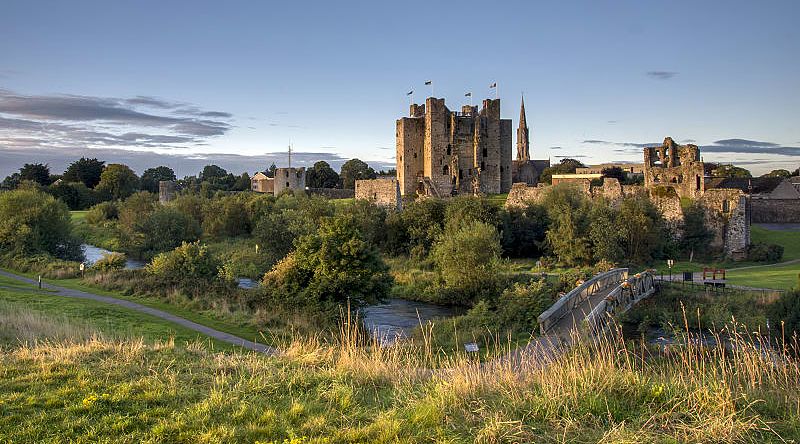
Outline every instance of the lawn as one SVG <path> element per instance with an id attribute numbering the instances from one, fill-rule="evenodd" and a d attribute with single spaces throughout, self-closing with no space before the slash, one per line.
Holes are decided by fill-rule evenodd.
<path id="1" fill-rule="evenodd" d="M 745 269 L 746 270 L 733 270 L 727 273 L 728 283 L 750 287 L 780 289 L 787 290 L 793 288 L 800 288 L 800 262 L 783 266 L 769 266 Z"/>
<path id="2" fill-rule="evenodd" d="M 0 276 L 0 312 L 9 312 L 18 313 L 27 311 L 55 318 L 61 323 L 80 325 L 113 338 L 142 338 L 151 343 L 155 341 L 166 341 L 172 338 L 179 343 L 208 342 L 218 349 L 233 349 L 230 345 L 216 340 L 212 340 L 204 335 L 157 318 L 122 307 L 89 300 L 62 297 L 47 291 L 38 290 L 35 286 L 26 284 Z"/>

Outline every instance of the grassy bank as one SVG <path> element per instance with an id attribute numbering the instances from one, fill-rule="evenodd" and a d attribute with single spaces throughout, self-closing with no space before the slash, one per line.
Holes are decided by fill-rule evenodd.
<path id="1" fill-rule="evenodd" d="M 0 382 L 0 435 L 13 442 L 51 441 L 236 443 L 241 442 L 282 443 L 403 443 L 600 442 L 777 442 L 800 439 L 798 368 L 793 362 L 777 365 L 744 341 L 732 357 L 718 349 L 676 348 L 672 355 L 643 357 L 616 341 L 572 351 L 544 368 L 518 373 L 505 366 L 482 371 L 463 360 L 453 360 L 447 370 L 433 375 L 417 371 L 426 362 L 399 349 L 361 348 L 346 341 L 332 348 L 306 338 L 285 343 L 286 355 L 276 359 L 254 354 L 214 353 L 199 347 L 182 347 L 165 344 L 148 345 L 138 341 L 84 340 L 43 343 L 7 348 L 0 358 L 0 369 L 5 377 Z"/>

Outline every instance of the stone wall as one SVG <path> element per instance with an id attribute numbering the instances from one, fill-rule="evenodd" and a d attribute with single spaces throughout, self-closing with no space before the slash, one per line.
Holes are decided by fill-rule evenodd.
<path id="1" fill-rule="evenodd" d="M 354 198 L 355 194 L 353 189 L 329 188 L 308 188 L 307 190 L 308 194 L 313 195 L 319 195 L 325 197 L 329 199 L 341 199 Z"/>
<path id="2" fill-rule="evenodd" d="M 548 186 L 540 185 L 535 187 L 522 183 L 515 183 L 512 186 L 508 194 L 505 205 L 506 208 L 520 208 L 531 202 L 538 202 L 549 188 Z"/>
<path id="3" fill-rule="evenodd" d="M 402 199 L 400 191 L 399 182 L 395 179 L 373 179 L 371 180 L 356 180 L 355 185 L 355 198 L 360 199 L 367 200 L 377 205 L 396 210 L 402 210 Z"/>
<path id="4" fill-rule="evenodd" d="M 654 186 L 670 185 L 674 187 L 680 197 L 696 198 L 703 195 L 705 188 L 705 167 L 700 158 L 699 149 L 695 144 L 679 145 L 667 136 L 661 146 L 644 148 L 644 173 L 645 187 L 650 188 Z"/>
<path id="5" fill-rule="evenodd" d="M 396 147 L 397 179 L 403 195 L 415 196 L 418 185 L 418 178 L 423 175 L 423 150 L 425 131 L 425 120 L 415 113 L 424 113 L 424 105 L 412 109 L 412 114 L 417 116 L 398 119 L 396 125 Z"/>
<path id="6" fill-rule="evenodd" d="M 711 248 L 721 248 L 730 256 L 737 259 L 745 257 L 749 241 L 749 226 L 746 197 L 739 189 L 708 189 L 697 202 L 704 207 L 706 216 L 706 223 L 709 229 L 715 234 L 710 244 Z"/>
<path id="7" fill-rule="evenodd" d="M 752 212 L 752 223 L 800 223 L 800 200 L 796 199 L 762 199 L 754 198 L 751 200 Z"/>
<path id="8" fill-rule="evenodd" d="M 176 185 L 175 181 L 159 181 L 159 202 L 163 204 L 171 201 L 175 198 L 176 192 Z"/>

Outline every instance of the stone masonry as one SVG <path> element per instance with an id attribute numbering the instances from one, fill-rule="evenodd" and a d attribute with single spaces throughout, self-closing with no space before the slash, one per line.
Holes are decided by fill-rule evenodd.
<path id="1" fill-rule="evenodd" d="M 355 180 L 355 198 L 360 199 L 367 200 L 385 208 L 399 211 L 402 210 L 402 199 L 398 180 L 394 179 L 374 179 L 370 180 Z"/>
<path id="2" fill-rule="evenodd" d="M 306 186 L 306 171 L 304 167 L 298 168 L 291 167 L 289 168 L 277 168 L 274 177 L 274 186 L 273 191 L 275 196 L 277 196 L 286 190 L 299 191 L 305 192 Z"/>
<path id="3" fill-rule="evenodd" d="M 511 189 L 511 155 L 512 127 L 510 119 L 500 119 L 500 100 L 485 99 L 481 110 L 476 106 L 465 105 L 460 112 L 451 111 L 446 107 L 444 99 L 429 97 L 424 105 L 411 104 L 410 115 L 396 121 L 397 155 L 397 179 L 401 194 L 405 196 L 425 196 L 446 197 L 459 194 L 504 193 Z"/>
<path id="4" fill-rule="evenodd" d="M 176 193 L 176 185 L 175 181 L 168 180 L 170 181 L 159 181 L 159 202 L 162 204 L 172 201 L 175 197 Z"/>
<path id="5" fill-rule="evenodd" d="M 698 198 L 705 192 L 705 167 L 700 158 L 699 148 L 695 145 L 679 145 L 671 138 L 667 136 L 661 146 L 644 148 L 644 171 L 645 187 L 649 188 L 661 185 L 671 185 L 681 198 Z"/>

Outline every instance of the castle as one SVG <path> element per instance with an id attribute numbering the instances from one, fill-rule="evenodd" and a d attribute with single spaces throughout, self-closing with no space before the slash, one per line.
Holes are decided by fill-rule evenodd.
<path id="1" fill-rule="evenodd" d="M 500 119 L 500 99 L 486 99 L 480 112 L 477 106 L 465 105 L 460 112 L 448 110 L 444 99 L 428 97 L 424 105 L 411 104 L 409 116 L 396 120 L 397 180 L 402 196 L 425 196 L 444 197 L 461 194 L 505 193 L 511 189 L 512 179 L 511 165 L 512 123 L 510 119 Z"/>

